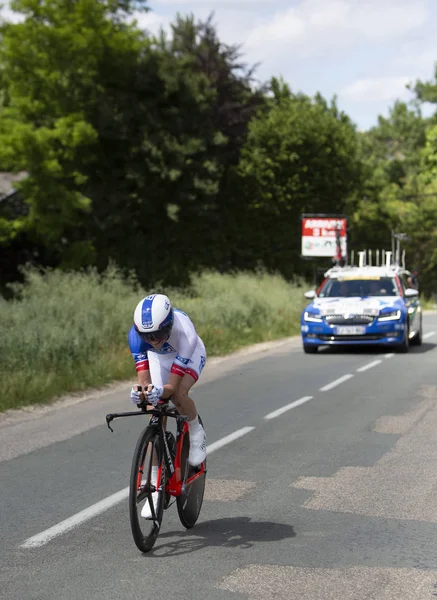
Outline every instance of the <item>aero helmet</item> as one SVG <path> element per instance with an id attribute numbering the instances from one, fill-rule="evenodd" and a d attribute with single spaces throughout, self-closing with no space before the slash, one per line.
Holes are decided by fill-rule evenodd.
<path id="1" fill-rule="evenodd" d="M 146 297 L 139 302 L 134 313 L 134 326 L 136 331 L 142 339 L 148 342 L 154 342 L 161 341 L 169 337 L 173 326 L 173 310 L 172 305 L 168 297 L 162 294 L 153 294 Z"/>

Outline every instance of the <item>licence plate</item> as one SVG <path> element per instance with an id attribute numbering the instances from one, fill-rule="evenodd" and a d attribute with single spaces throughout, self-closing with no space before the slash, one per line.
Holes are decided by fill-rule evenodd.
<path id="1" fill-rule="evenodd" d="M 339 326 L 337 327 L 336 328 L 336 334 L 339 335 L 361 335 L 365 333 L 365 326 Z"/>

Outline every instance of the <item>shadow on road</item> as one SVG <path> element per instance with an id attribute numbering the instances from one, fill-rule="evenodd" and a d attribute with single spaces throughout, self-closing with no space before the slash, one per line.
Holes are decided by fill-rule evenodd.
<path id="1" fill-rule="evenodd" d="M 415 354 L 424 353 L 433 350 L 437 345 L 436 343 L 423 342 L 421 346 L 413 346 L 410 351 Z"/>
<path id="2" fill-rule="evenodd" d="M 255 543 L 264 542 L 274 542 L 297 536 L 293 527 L 287 524 L 264 521 L 254 521 L 249 517 L 230 517 L 196 523 L 194 529 L 161 533 L 154 549 L 148 556 L 155 554 L 160 557 L 184 554 L 212 547 L 240 548 L 245 549 L 251 548 Z M 164 542 L 165 538 L 172 538 L 172 541 Z"/>

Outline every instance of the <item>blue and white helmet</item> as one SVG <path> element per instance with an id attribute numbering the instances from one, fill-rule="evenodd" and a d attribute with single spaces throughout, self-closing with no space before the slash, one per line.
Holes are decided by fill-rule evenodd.
<path id="1" fill-rule="evenodd" d="M 134 325 L 135 329 L 142 339 L 148 342 L 159 341 L 166 339 L 170 336 L 173 324 L 173 310 L 172 305 L 168 297 L 162 294 L 153 294 L 146 297 L 139 302 L 134 313 Z"/>

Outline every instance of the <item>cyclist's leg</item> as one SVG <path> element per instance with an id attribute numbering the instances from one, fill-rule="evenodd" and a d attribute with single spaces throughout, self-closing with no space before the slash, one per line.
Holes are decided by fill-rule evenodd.
<path id="1" fill-rule="evenodd" d="M 206 456 L 206 435 L 203 426 L 199 421 L 195 404 L 189 394 L 190 390 L 198 380 L 206 362 L 206 353 L 204 343 L 200 339 L 191 359 L 191 362 L 183 377 L 178 390 L 173 399 L 174 403 L 181 414 L 187 414 L 190 418 L 189 424 L 190 442 L 190 451 L 189 460 L 190 464 L 197 466 L 205 460 Z"/>
<path id="2" fill-rule="evenodd" d="M 198 380 L 206 363 L 206 350 L 203 341 L 199 338 L 198 342 L 188 367 L 187 367 L 177 392 L 173 397 L 173 401 L 179 412 L 188 416 L 193 420 L 197 418 L 197 410 L 194 402 L 189 395 L 190 390 Z"/>

